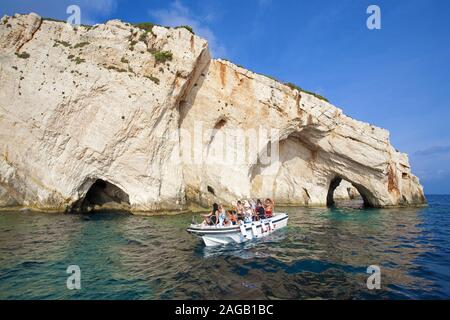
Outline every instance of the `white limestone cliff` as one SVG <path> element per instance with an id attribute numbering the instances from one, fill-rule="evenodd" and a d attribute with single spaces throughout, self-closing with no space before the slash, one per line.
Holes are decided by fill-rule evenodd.
<path id="1" fill-rule="evenodd" d="M 213 201 L 229 201 L 243 197 L 273 197 L 278 204 L 303 205 L 326 205 L 341 179 L 347 180 L 359 191 L 368 205 L 380 207 L 423 204 L 425 200 L 420 182 L 411 172 L 407 155 L 398 152 L 390 145 L 388 131 L 348 118 L 337 108 L 323 100 L 237 66 L 227 61 L 210 59 L 207 42 L 184 28 L 166 28 L 155 26 L 150 33 L 135 26 L 115 20 L 91 27 L 81 26 L 74 29 L 64 23 L 45 20 L 34 14 L 2 17 L 0 24 L 0 206 L 24 206 L 41 210 L 69 210 L 80 206 L 97 180 L 106 183 L 104 199 L 119 198 L 128 204 L 132 212 L 185 209 L 190 202 L 206 206 Z M 208 160 L 211 151 L 219 145 L 236 152 L 248 153 L 244 144 L 235 144 L 231 139 L 236 132 L 256 129 L 260 127 L 276 129 L 277 135 L 270 145 L 279 143 L 279 161 L 269 165 L 256 161 L 226 164 Z M 190 140 L 200 122 L 204 129 L 216 129 L 212 136 L 205 135 L 198 144 Z M 187 152 L 206 155 L 200 163 L 186 160 Z M 261 157 L 257 150 L 248 156 L 255 161 Z M 222 132 L 229 138 L 219 141 Z"/>

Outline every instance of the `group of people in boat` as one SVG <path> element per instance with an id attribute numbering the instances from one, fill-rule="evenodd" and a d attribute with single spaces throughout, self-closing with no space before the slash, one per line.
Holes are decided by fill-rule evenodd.
<path id="1" fill-rule="evenodd" d="M 204 216 L 203 226 L 204 225 L 225 227 L 224 226 L 240 225 L 242 223 L 248 223 L 272 217 L 274 209 L 274 201 L 268 198 L 263 202 L 259 199 L 255 200 L 239 200 L 232 203 L 232 209 L 227 211 L 222 204 L 214 203 L 211 212 L 201 216 Z"/>

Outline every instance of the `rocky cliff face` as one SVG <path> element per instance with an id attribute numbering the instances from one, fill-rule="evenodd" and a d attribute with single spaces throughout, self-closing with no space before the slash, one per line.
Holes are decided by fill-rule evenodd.
<path id="1" fill-rule="evenodd" d="M 369 206 L 417 205 L 425 202 L 421 185 L 411 171 L 406 155 L 398 152 L 390 145 L 387 131 L 349 118 L 339 109 L 316 97 L 239 67 L 229 62 L 210 58 L 206 42 L 183 28 L 171 29 L 156 26 L 147 31 L 135 26 L 115 20 L 97 26 L 72 28 L 63 23 L 44 20 L 34 14 L 1 18 L 0 28 L 0 207 L 17 205 L 46 210 L 65 210 L 82 207 L 102 182 L 134 212 L 183 209 L 192 201 L 205 206 L 212 201 L 229 201 L 243 197 L 273 197 L 278 203 L 306 205 L 325 205 L 332 200 L 334 190 L 342 179 L 352 183 Z M 244 160 L 221 161 L 230 155 L 246 155 Z M 261 138 L 261 128 L 266 129 L 271 139 Z"/>

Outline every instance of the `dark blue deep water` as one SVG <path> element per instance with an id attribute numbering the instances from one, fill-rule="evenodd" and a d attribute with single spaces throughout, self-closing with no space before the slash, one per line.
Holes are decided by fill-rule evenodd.
<path id="1" fill-rule="evenodd" d="M 146 217 L 114 213 L 86 215 L 44 214 L 17 212 L 0 212 L 0 299 L 260 299 L 450 299 L 450 196 L 428 196 L 429 207 L 385 210 L 370 209 L 325 209 L 285 208 L 290 215 L 288 227 L 266 238 L 242 245 L 233 245 L 221 248 L 205 248 L 199 240 L 186 233 L 185 229 L 192 219 L 192 215 Z M 70 265 L 79 265 L 81 269 L 81 290 L 68 290 L 66 268 Z M 369 290 L 366 285 L 368 265 L 378 265 L 381 269 L 381 290 Z"/>

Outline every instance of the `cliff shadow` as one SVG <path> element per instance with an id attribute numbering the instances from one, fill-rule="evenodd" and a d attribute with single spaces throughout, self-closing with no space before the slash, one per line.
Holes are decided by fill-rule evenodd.
<path id="1" fill-rule="evenodd" d="M 209 70 L 211 63 L 210 59 L 206 64 L 199 66 L 199 70 L 194 70 L 194 75 L 191 83 L 187 85 L 187 88 L 185 93 L 180 100 L 177 106 L 179 117 L 178 127 L 181 128 L 182 124 L 183 124 L 184 120 L 191 109 L 196 99 L 198 93 L 202 87 L 205 80 L 209 72 Z"/>

